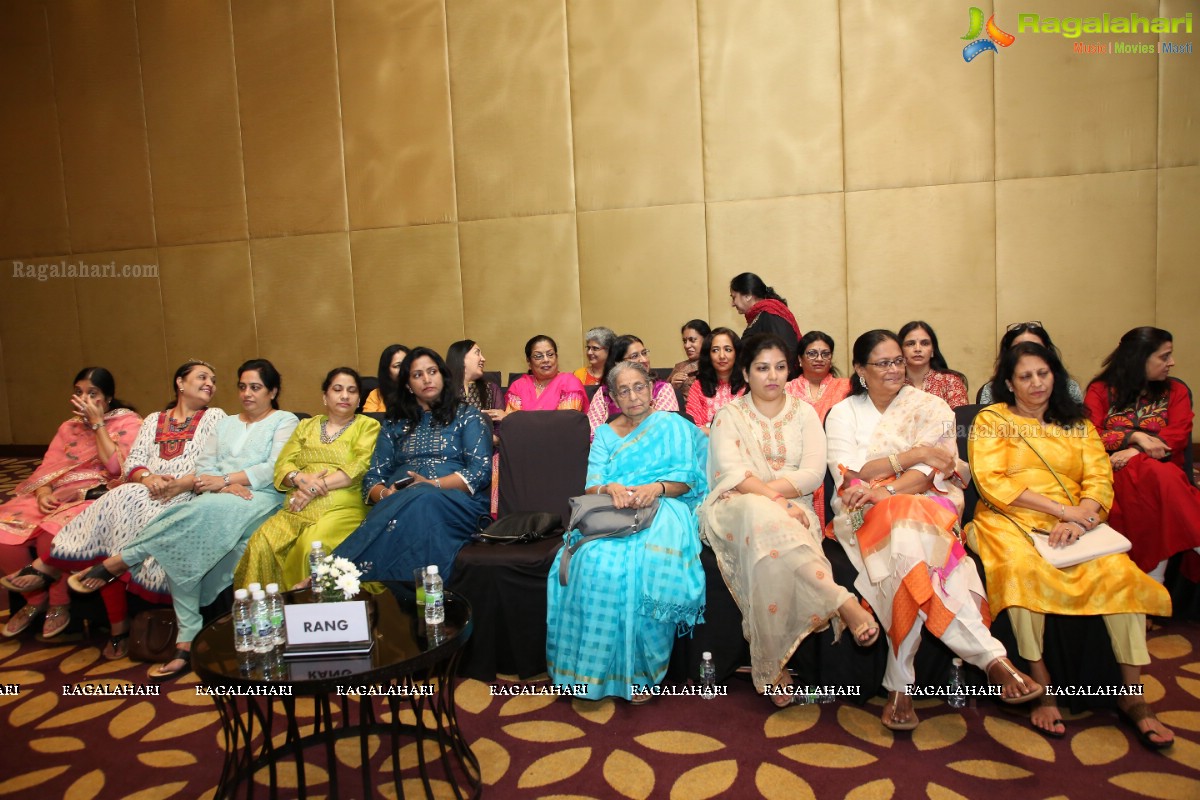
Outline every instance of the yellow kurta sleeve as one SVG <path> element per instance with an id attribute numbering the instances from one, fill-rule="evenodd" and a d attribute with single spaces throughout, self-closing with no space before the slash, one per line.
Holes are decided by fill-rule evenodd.
<path id="1" fill-rule="evenodd" d="M 349 459 L 340 469 L 347 474 L 351 481 L 351 486 L 360 483 L 368 468 L 381 427 L 380 422 L 368 417 L 361 417 L 358 421 L 355 439 L 350 443 Z"/>
<path id="2" fill-rule="evenodd" d="M 1016 423 L 1006 416 L 984 409 L 975 418 L 968 441 L 968 459 L 977 489 L 985 500 L 1002 509 L 1007 509 L 1028 487 L 1008 474 L 1010 453 L 1014 441 L 1021 441 L 1008 428 Z"/>
<path id="3" fill-rule="evenodd" d="M 284 492 L 289 491 L 292 487 L 283 483 L 289 472 L 301 470 L 296 460 L 302 449 L 304 440 L 309 434 L 313 424 L 319 418 L 310 418 L 301 421 L 288 440 L 281 451 L 275 463 L 274 476 L 274 482 L 277 489 Z"/>
<path id="4" fill-rule="evenodd" d="M 1111 463 L 1102 441 L 1093 425 L 1090 421 L 1085 421 L 1087 432 L 1082 444 L 1083 479 L 1081 483 L 1081 500 L 1085 498 L 1091 499 L 1098 503 L 1106 514 L 1110 510 L 1114 496 Z"/>

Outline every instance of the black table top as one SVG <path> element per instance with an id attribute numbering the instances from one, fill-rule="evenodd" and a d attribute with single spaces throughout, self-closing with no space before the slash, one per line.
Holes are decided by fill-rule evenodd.
<path id="1" fill-rule="evenodd" d="M 467 600 L 452 592 L 445 592 L 445 620 L 441 642 L 430 642 L 426 634 L 423 616 L 419 617 L 415 602 L 397 596 L 396 592 L 386 591 L 380 594 L 360 594 L 359 599 L 367 600 L 374 648 L 367 654 L 355 656 L 325 656 L 308 659 L 282 659 L 280 655 L 242 654 L 234 649 L 232 614 L 227 614 L 206 626 L 195 639 L 192 649 L 192 665 L 202 683 L 210 686 L 259 687 L 269 684 L 290 684 L 294 695 L 310 695 L 333 691 L 340 687 L 386 682 L 426 671 L 446 661 L 465 644 L 471 633 L 471 607 Z M 309 590 L 300 590 L 284 594 L 286 604 L 312 602 Z"/>

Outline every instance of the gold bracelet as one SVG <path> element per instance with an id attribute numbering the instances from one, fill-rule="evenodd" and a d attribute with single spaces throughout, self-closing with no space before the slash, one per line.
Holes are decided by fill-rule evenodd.
<path id="1" fill-rule="evenodd" d="M 888 456 L 888 461 L 896 477 L 899 478 L 902 476 L 904 471 L 900 463 L 897 452 Z"/>

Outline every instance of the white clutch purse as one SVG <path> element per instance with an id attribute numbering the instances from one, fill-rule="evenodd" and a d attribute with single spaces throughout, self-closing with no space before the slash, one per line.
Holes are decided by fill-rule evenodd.
<path id="1" fill-rule="evenodd" d="M 1042 557 L 1054 567 L 1064 569 L 1104 556 L 1126 552 L 1131 549 L 1131 542 L 1125 537 L 1106 523 L 1100 523 L 1091 531 L 1082 536 L 1073 543 L 1063 547 L 1052 547 L 1049 543 L 1047 534 L 1033 533 L 1031 537 L 1034 545 Z"/>

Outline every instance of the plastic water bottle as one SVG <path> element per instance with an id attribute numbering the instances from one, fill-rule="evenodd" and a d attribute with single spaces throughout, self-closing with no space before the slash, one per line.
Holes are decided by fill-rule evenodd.
<path id="1" fill-rule="evenodd" d="M 253 582 L 247 585 L 247 589 L 250 596 L 252 597 L 254 592 L 264 589 L 260 582 Z"/>
<path id="2" fill-rule="evenodd" d="M 426 569 L 425 586 L 425 618 L 427 625 L 442 624 L 445 618 L 444 611 L 444 597 L 443 582 L 436 565 L 431 565 Z"/>
<path id="3" fill-rule="evenodd" d="M 716 696 L 716 671 L 711 652 L 705 650 L 702 654 L 699 679 L 702 697 L 707 700 Z"/>
<path id="4" fill-rule="evenodd" d="M 312 579 L 311 584 L 311 591 L 314 598 L 320 600 L 323 589 L 317 579 L 317 574 L 318 566 L 326 559 L 327 554 L 320 541 L 313 541 L 309 555 L 309 572 Z"/>
<path id="5" fill-rule="evenodd" d="M 955 657 L 952 661 L 947 682 L 948 694 L 946 700 L 948 705 L 953 708 L 964 708 L 967 704 L 967 696 L 963 693 L 964 681 L 962 659 Z"/>
<path id="6" fill-rule="evenodd" d="M 233 621 L 235 651 L 239 653 L 253 652 L 254 648 L 253 637 L 253 624 L 251 616 L 251 603 L 249 593 L 246 589 L 239 589 L 234 592 Z"/>
<path id="7" fill-rule="evenodd" d="M 285 645 L 284 603 L 279 593 L 279 588 L 277 584 L 271 583 L 266 585 L 266 598 L 268 606 L 268 612 L 272 628 L 274 645 L 278 647 Z"/>
<path id="8" fill-rule="evenodd" d="M 254 626 L 253 639 L 255 652 L 261 654 L 271 653 L 274 649 L 274 635 L 270 619 L 265 592 L 258 590 L 252 594 L 252 617 Z"/>

